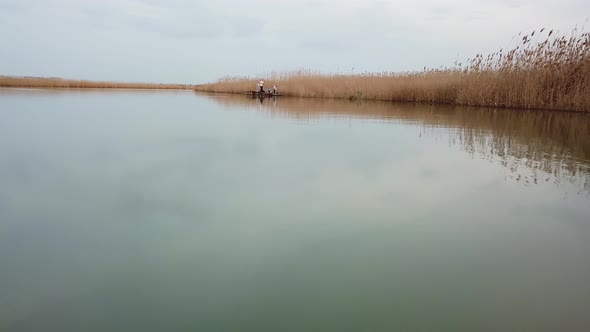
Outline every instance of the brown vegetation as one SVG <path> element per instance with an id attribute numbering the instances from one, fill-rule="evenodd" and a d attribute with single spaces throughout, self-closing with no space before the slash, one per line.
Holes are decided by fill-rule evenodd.
<path id="1" fill-rule="evenodd" d="M 557 110 L 590 111 L 590 33 L 574 30 L 569 37 L 558 35 L 543 29 L 523 36 L 519 35 L 519 45 L 509 51 L 501 50 L 487 56 L 479 54 L 465 64 L 455 63 L 456 67 L 407 73 L 368 73 L 351 75 L 327 74 L 304 70 L 281 73 L 272 73 L 265 78 L 268 83 L 278 85 L 281 93 L 292 96 L 308 97 L 360 99 L 411 102 L 437 103 L 463 105 Z M 214 83 L 195 86 L 196 91 L 235 93 L 242 93 L 254 89 L 257 79 L 245 77 L 226 77 Z"/>
<path id="2" fill-rule="evenodd" d="M 59 78 L 24 77 L 4 76 L 0 76 L 0 87 L 40 88 L 102 88 L 123 89 L 191 89 L 192 85 L 170 84 L 140 83 L 106 82 L 91 81 L 79 80 L 70 80 Z"/>

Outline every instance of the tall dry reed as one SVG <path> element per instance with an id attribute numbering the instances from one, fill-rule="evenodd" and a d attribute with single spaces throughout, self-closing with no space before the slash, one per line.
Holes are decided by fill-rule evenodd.
<path id="1" fill-rule="evenodd" d="M 189 89 L 194 88 L 190 85 L 176 84 L 137 83 L 105 82 L 78 80 L 70 80 L 59 78 L 24 77 L 6 76 L 0 76 L 0 87 L 40 88 L 94 88 L 131 89 Z"/>
<path id="2" fill-rule="evenodd" d="M 426 69 L 420 72 L 397 73 L 327 74 L 306 70 L 279 73 L 273 72 L 263 78 L 271 85 L 277 84 L 281 93 L 291 96 L 327 98 L 340 98 L 433 103 L 535 109 L 590 111 L 590 33 L 574 29 L 569 36 L 561 36 L 553 32 L 543 29 L 524 35 L 519 35 L 519 44 L 509 51 L 502 50 L 486 56 L 479 54 L 468 60 L 466 64 L 456 63 L 453 67 L 433 70 Z M 194 88 L 198 91 L 232 93 L 241 93 L 254 90 L 259 77 L 225 77 L 214 83 L 198 85 Z"/>

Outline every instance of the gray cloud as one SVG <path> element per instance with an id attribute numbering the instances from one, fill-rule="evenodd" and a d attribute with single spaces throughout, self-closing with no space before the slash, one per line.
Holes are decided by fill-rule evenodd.
<path id="1" fill-rule="evenodd" d="M 0 11 L 4 13 L 9 12 L 21 11 L 25 8 L 21 3 L 10 1 L 3 1 L 1 2 L 0 3 Z"/>
<path id="2" fill-rule="evenodd" d="M 590 3 L 579 0 L 567 0 L 557 3 L 547 0 L 534 1 L 490 0 L 448 0 L 443 3 L 433 0 L 417 0 L 410 3 L 399 0 L 378 1 L 328 0 L 311 1 L 227 0 L 213 2 L 201 0 L 105 0 L 101 1 L 77 0 L 0 0 L 0 74 L 55 76 L 90 79 L 179 82 L 200 82 L 213 80 L 224 75 L 253 75 L 273 70 L 289 70 L 302 67 L 330 71 L 354 67 L 361 71 L 404 71 L 452 64 L 458 56 L 466 58 L 476 53 L 494 51 L 509 44 L 511 37 L 521 31 L 529 31 L 543 27 L 568 31 L 576 24 L 583 24 L 590 10 Z"/>

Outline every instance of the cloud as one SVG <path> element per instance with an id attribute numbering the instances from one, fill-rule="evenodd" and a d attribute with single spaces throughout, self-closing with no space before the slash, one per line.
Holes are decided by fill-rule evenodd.
<path id="1" fill-rule="evenodd" d="M 7 12 L 12 12 L 21 11 L 25 9 L 24 5 L 20 2 L 9 0 L 2 0 L 4 1 L 0 1 L 0 12 L 6 13 Z"/>
<path id="2" fill-rule="evenodd" d="M 232 0 L 211 1 L 197 0 L 105 0 L 101 1 L 73 0 L 0 0 L 0 44 L 8 46 L 0 48 L 0 73 L 77 77 L 95 79 L 195 82 L 209 81 L 224 75 L 255 74 L 272 70 L 288 70 L 304 67 L 329 71 L 354 67 L 358 70 L 404 71 L 452 64 L 459 54 L 463 59 L 481 52 L 490 52 L 507 45 L 511 37 L 521 31 L 530 31 L 541 27 L 568 31 L 576 24 L 583 24 L 590 9 L 590 3 L 578 0 L 567 0 L 557 3 L 546 0 L 533 1 L 491 0 L 449 0 L 444 2 L 429 0 L 404 1 L 398 0 L 377 1 L 329 0 L 310 1 Z"/>

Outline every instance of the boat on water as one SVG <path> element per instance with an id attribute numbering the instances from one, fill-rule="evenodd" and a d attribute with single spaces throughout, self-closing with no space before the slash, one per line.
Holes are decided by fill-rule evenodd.
<path id="1" fill-rule="evenodd" d="M 266 92 L 254 91 L 249 91 L 245 93 L 248 95 L 250 95 L 254 97 L 272 97 L 281 96 L 283 95 L 279 93 L 275 93 L 269 92 L 271 93 Z"/>

